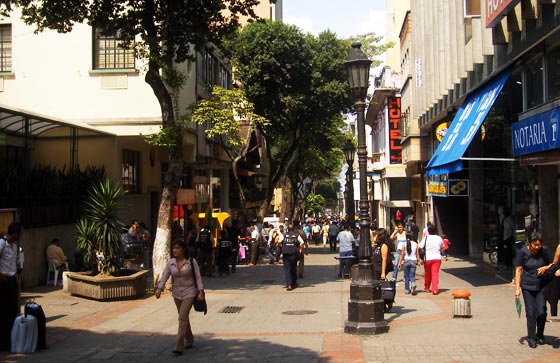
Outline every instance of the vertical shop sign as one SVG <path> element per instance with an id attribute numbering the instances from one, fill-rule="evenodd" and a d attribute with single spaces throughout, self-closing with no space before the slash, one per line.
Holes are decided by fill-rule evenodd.
<path id="1" fill-rule="evenodd" d="M 390 164 L 402 164 L 402 157 L 401 134 L 400 128 L 401 112 L 401 97 L 388 97 L 387 100 L 388 105 L 389 127 L 389 146 Z"/>

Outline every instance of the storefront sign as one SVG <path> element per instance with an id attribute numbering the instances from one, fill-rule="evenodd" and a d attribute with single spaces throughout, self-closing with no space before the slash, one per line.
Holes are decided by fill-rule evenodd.
<path id="1" fill-rule="evenodd" d="M 401 137 L 400 132 L 401 108 L 401 97 L 388 97 L 387 100 L 388 106 L 389 128 L 389 144 L 390 164 L 402 164 L 402 147 L 400 141 Z"/>
<path id="2" fill-rule="evenodd" d="M 485 0 L 486 8 L 486 27 L 491 28 L 498 24 L 501 20 L 520 0 Z"/>
<path id="3" fill-rule="evenodd" d="M 538 152 L 560 148 L 559 122 L 560 112 L 560 106 L 548 111 L 532 116 L 516 123 L 512 124 L 512 132 L 513 154 L 516 156 Z"/>
<path id="4" fill-rule="evenodd" d="M 428 194 L 435 196 L 447 197 L 448 193 L 447 192 L 448 189 L 447 182 L 439 182 L 432 181 L 428 182 Z"/>
<path id="5" fill-rule="evenodd" d="M 177 198 L 177 205 L 191 205 L 196 203 L 195 193 L 195 189 L 187 189 L 181 188 L 177 190 L 176 200 Z"/>
<path id="6" fill-rule="evenodd" d="M 453 197 L 468 197 L 469 195 L 469 180 L 467 179 L 450 179 L 448 182 L 448 196 Z"/>

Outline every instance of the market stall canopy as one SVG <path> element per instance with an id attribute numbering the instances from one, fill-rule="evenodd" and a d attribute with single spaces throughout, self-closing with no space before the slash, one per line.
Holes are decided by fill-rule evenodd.
<path id="1" fill-rule="evenodd" d="M 432 175 L 447 174 L 458 171 L 463 170 L 462 161 L 467 159 L 462 157 L 473 139 L 477 133 L 514 68 L 510 67 L 495 78 L 479 89 L 468 96 L 455 116 L 448 131 L 432 156 L 426 168 L 426 175 Z"/>

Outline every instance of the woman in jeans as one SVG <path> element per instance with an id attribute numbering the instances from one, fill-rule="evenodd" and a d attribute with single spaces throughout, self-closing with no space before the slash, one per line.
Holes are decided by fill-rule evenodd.
<path id="1" fill-rule="evenodd" d="M 165 269 L 155 291 L 156 298 L 160 298 L 161 292 L 164 288 L 169 277 L 172 276 L 172 294 L 177 308 L 179 324 L 175 348 L 172 352 L 175 355 L 182 355 L 183 349 L 187 349 L 191 348 L 194 340 L 190 325 L 189 314 L 195 299 L 204 300 L 204 289 L 198 265 L 195 259 L 186 258 L 187 246 L 183 240 L 177 240 L 173 242 L 173 257 L 167 261 Z M 198 291 L 195 285 L 194 278 L 196 277 L 197 281 Z"/>
<path id="2" fill-rule="evenodd" d="M 443 247 L 443 241 L 441 237 L 437 235 L 435 226 L 431 225 L 427 227 L 429 234 L 425 236 L 419 244 L 419 248 L 425 248 L 425 256 L 424 260 L 425 270 L 425 281 L 424 283 L 426 292 L 431 292 L 435 295 L 438 295 L 439 291 L 438 287 L 439 277 L 439 272 L 441 264 L 441 254 Z"/>
<path id="3" fill-rule="evenodd" d="M 416 282 L 415 278 L 416 266 L 421 264 L 419 253 L 418 243 L 412 240 L 412 235 L 407 233 L 407 241 L 400 256 L 400 260 L 398 264 L 398 268 L 403 270 L 405 286 L 405 294 L 409 294 L 416 295 Z"/>
<path id="4" fill-rule="evenodd" d="M 401 259 L 402 252 L 407 240 L 406 232 L 404 231 L 404 227 L 402 223 L 399 223 L 396 228 L 391 235 L 390 238 L 394 243 L 396 249 L 394 255 L 394 265 L 395 267 L 392 274 L 392 280 L 397 280 L 398 274 L 400 267 L 398 267 L 399 262 Z"/>

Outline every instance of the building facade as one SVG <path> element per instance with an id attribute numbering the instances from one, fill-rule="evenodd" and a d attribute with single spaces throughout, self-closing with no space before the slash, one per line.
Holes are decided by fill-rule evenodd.
<path id="1" fill-rule="evenodd" d="M 492 270 L 504 270 L 504 277 L 511 278 L 511 259 L 516 247 L 523 244 L 526 229 L 541 231 L 546 245 L 555 246 L 558 239 L 558 150 L 556 142 L 557 102 L 558 98 L 556 56 L 559 45 L 559 28 L 558 5 L 548 1 L 433 1 L 413 1 L 410 8 L 411 40 L 408 57 L 414 64 L 410 82 L 412 93 L 408 118 L 417 120 L 419 129 L 421 172 L 425 179 L 427 218 L 435 222 L 440 233 L 447 234 L 453 243 L 452 251 L 483 259 Z M 503 246 L 497 261 L 490 259 L 492 245 Z M 504 226 L 509 217 L 513 219 L 514 233 L 511 237 Z"/>
<path id="2" fill-rule="evenodd" d="M 121 45 L 115 36 L 105 35 L 100 30 L 84 24 L 76 24 L 71 32 L 63 34 L 48 30 L 35 34 L 35 28 L 20 21 L 21 11 L 16 8 L 10 18 L 0 19 L 0 164 L 4 170 L 12 170 L 15 165 L 24 165 L 21 185 L 26 189 L 32 173 L 43 168 L 69 170 L 102 167 L 112 180 L 121 182 L 126 191 L 121 218 L 127 224 L 132 218 L 145 222 L 149 229 L 155 232 L 160 198 L 168 160 L 167 149 L 150 146 L 144 139 L 145 135 L 156 133 L 161 129 L 161 109 L 152 89 L 145 81 L 145 63 L 135 58 L 133 48 Z M 189 213 L 206 211 L 209 206 L 229 211 L 232 206 L 230 174 L 231 165 L 216 142 L 207 139 L 204 131 L 208 125 L 190 125 L 185 129 L 183 152 L 184 169 L 181 184 L 181 189 L 189 191 L 176 210 L 176 215 L 187 228 Z M 6 209 L 6 219 L 17 218 L 24 223 L 26 234 L 22 243 L 28 263 L 45 268 L 25 270 L 24 285 L 33 286 L 42 283 L 46 272 L 45 248 L 54 236 L 61 238 L 64 250 L 71 256 L 75 250 L 73 216 L 60 212 L 71 208 L 34 208 L 31 201 L 15 206 L 9 198 L 0 198 L 0 209 Z M 232 74 L 230 65 L 213 46 L 196 53 L 196 60 L 176 65 L 188 81 L 176 96 L 177 110 L 186 110 L 190 104 L 206 97 L 208 85 L 218 85 L 225 88 L 232 88 Z M 281 17 L 282 1 L 272 2 L 265 0 L 254 10 L 263 17 Z M 24 240 L 34 241 L 32 246 Z"/>

